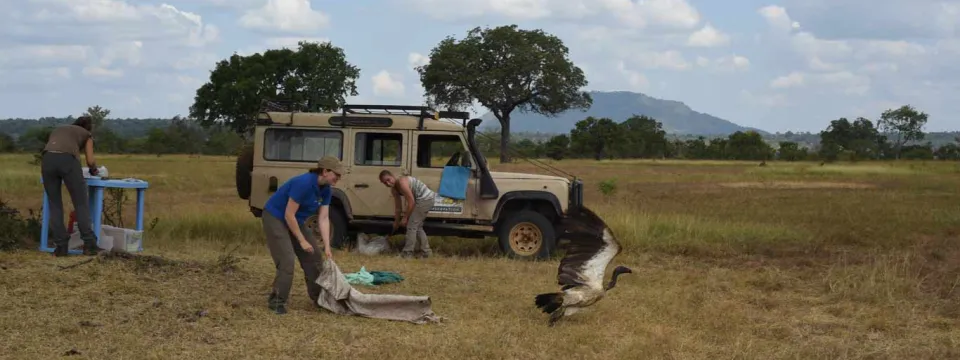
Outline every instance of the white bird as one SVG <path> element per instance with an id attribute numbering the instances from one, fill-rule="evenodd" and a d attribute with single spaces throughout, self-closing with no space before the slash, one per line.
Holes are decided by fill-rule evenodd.
<path id="1" fill-rule="evenodd" d="M 559 238 L 565 238 L 570 240 L 568 251 L 558 267 L 558 284 L 562 287 L 560 292 L 538 294 L 535 299 L 535 305 L 545 313 L 550 314 L 548 325 L 552 327 L 562 317 L 571 315 L 581 309 L 592 305 L 604 297 L 606 292 L 616 286 L 618 275 L 625 273 L 632 273 L 631 269 L 624 266 L 617 266 L 614 270 L 610 281 L 604 286 L 603 282 L 606 267 L 622 250 L 621 245 L 612 231 L 593 211 L 581 206 L 579 210 L 575 209 L 561 224 Z"/>

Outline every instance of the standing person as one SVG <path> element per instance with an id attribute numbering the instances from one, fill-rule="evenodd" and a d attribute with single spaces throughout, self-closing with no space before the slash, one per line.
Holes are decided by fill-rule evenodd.
<path id="1" fill-rule="evenodd" d="M 316 306 L 321 289 L 316 281 L 320 271 L 321 257 L 314 251 L 318 245 L 313 234 L 305 225 L 306 218 L 319 212 L 317 224 L 324 244 L 324 252 L 327 259 L 331 259 L 329 209 L 332 196 L 332 188 L 342 176 L 343 170 L 341 162 L 335 157 L 327 156 L 319 160 L 316 167 L 303 174 L 294 177 L 286 181 L 266 202 L 262 216 L 262 222 L 268 248 L 275 263 L 276 271 L 272 290 L 268 300 L 268 306 L 278 314 L 284 314 L 292 285 L 294 269 L 294 261 L 298 259 L 304 274 L 309 296 Z"/>
<path id="2" fill-rule="evenodd" d="M 427 236 L 422 227 L 428 212 L 433 205 L 436 194 L 420 180 L 411 176 L 403 176 L 396 178 L 389 170 L 383 170 L 379 176 L 380 181 L 386 186 L 390 188 L 395 201 L 395 216 L 393 229 L 397 230 L 401 224 L 406 225 L 406 236 L 404 248 L 401 253 L 401 257 L 411 257 L 419 242 L 419 249 L 425 258 L 432 254 Z M 405 197 L 407 204 L 407 210 L 401 218 L 401 196 Z"/>
<path id="3" fill-rule="evenodd" d="M 54 255 L 59 257 L 68 255 L 69 235 L 66 231 L 63 218 L 62 183 L 68 189 L 76 214 L 76 219 L 83 242 L 83 255 L 98 255 L 97 236 L 93 231 L 89 204 L 87 186 L 79 160 L 81 148 L 83 150 L 90 174 L 96 176 L 98 172 L 94 157 L 92 133 L 92 119 L 88 116 L 80 116 L 74 123 L 57 126 L 50 134 L 41 156 L 41 173 L 44 190 L 48 198 L 50 235 L 55 246 Z"/>

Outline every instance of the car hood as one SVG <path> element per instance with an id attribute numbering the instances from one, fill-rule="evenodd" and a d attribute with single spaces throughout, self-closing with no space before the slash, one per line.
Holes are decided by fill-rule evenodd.
<path id="1" fill-rule="evenodd" d="M 516 180 L 530 180 L 551 181 L 555 181 L 570 182 L 567 178 L 560 177 L 547 175 L 531 174 L 525 173 L 503 172 L 497 172 L 495 171 L 490 173 L 493 178 L 497 180 L 503 179 Z"/>

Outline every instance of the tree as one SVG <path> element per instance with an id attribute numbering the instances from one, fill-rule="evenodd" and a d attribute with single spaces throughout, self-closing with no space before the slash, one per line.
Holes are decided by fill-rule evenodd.
<path id="1" fill-rule="evenodd" d="M 560 134 L 562 135 L 557 135 L 551 138 L 544 144 L 544 148 L 546 156 L 555 160 L 561 160 L 568 156 L 570 140 L 567 134 Z"/>
<path id="2" fill-rule="evenodd" d="M 592 155 L 594 159 L 599 160 L 605 157 L 611 157 L 611 150 L 615 149 L 614 145 L 620 142 L 623 138 L 623 134 L 618 124 L 608 118 L 599 118 L 589 117 L 576 123 L 575 128 L 571 132 L 571 141 L 575 152 L 585 155 Z"/>
<path id="3" fill-rule="evenodd" d="M 882 132 L 895 135 L 894 145 L 895 149 L 896 159 L 900 159 L 903 146 L 907 141 L 914 140 L 921 140 L 925 137 L 922 130 L 928 119 L 928 114 L 918 111 L 910 105 L 904 105 L 899 108 L 885 110 L 881 115 L 878 124 Z"/>
<path id="4" fill-rule="evenodd" d="M 643 115 L 634 115 L 629 118 L 619 125 L 623 135 L 623 141 L 619 142 L 617 147 L 620 156 L 628 158 L 644 158 L 663 157 L 667 150 L 666 132 L 662 129 L 662 123 L 653 118 Z"/>
<path id="5" fill-rule="evenodd" d="M 111 111 L 109 109 L 103 108 L 98 105 L 93 106 L 88 108 L 84 115 L 91 117 L 93 124 L 95 129 L 101 127 L 104 121 L 109 115 Z"/>
<path id="6" fill-rule="evenodd" d="M 253 126 L 254 119 L 263 100 L 288 101 L 301 111 L 333 111 L 343 106 L 347 96 L 357 96 L 356 83 L 361 70 L 348 62 L 343 50 L 328 43 L 318 43 L 301 41 L 297 50 L 285 49 L 273 49 L 247 56 L 234 55 L 217 63 L 210 75 L 209 81 L 197 89 L 194 102 L 190 109 L 190 117 L 195 119 L 205 128 L 220 123 L 242 135 L 247 135 Z"/>
<path id="7" fill-rule="evenodd" d="M 432 105 L 463 109 L 476 101 L 490 110 L 499 121 L 502 133 L 500 144 L 500 160 L 505 163 L 511 161 L 507 149 L 510 139 L 510 120 L 512 111 L 531 112 L 552 117 L 573 108 L 587 110 L 593 103 L 588 93 L 578 90 L 588 83 L 583 71 L 568 59 L 568 49 L 559 38 L 539 30 L 521 30 L 515 25 L 484 29 L 474 28 L 459 42 L 448 36 L 431 50 L 428 64 L 416 67 L 426 96 Z"/>

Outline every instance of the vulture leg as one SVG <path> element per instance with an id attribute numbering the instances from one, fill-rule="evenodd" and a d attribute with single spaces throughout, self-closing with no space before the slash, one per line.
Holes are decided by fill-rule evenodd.
<path id="1" fill-rule="evenodd" d="M 548 326 L 551 327 L 555 326 L 555 323 L 561 319 L 564 315 L 566 308 L 564 307 L 560 307 L 560 308 L 550 314 L 549 320 L 548 322 Z"/>

